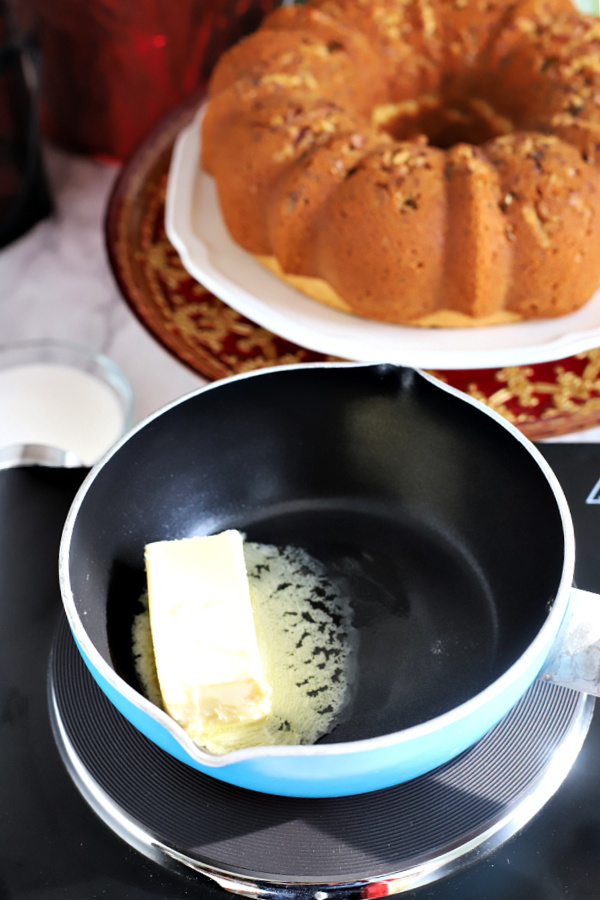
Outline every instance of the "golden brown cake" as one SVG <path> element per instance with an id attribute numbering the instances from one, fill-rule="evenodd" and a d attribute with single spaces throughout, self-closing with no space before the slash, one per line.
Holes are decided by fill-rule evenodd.
<path id="1" fill-rule="evenodd" d="M 373 320 L 429 326 L 480 325 L 565 315 L 583 306 L 600 285 L 600 19 L 579 13 L 568 0 L 314 0 L 304 5 L 282 7 L 267 16 L 259 30 L 223 55 L 212 76 L 201 138 L 203 168 L 215 178 L 223 218 L 234 240 L 278 274 L 319 301 Z"/>

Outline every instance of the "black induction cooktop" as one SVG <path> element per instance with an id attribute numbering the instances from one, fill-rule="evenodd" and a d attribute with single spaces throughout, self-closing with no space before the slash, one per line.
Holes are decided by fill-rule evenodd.
<path id="1" fill-rule="evenodd" d="M 57 555 L 63 520 L 85 472 L 32 467 L 0 470 L 0 900 L 69 900 L 166 898 L 226 898 L 231 896 L 203 875 L 166 867 L 144 856 L 115 834 L 85 801 L 64 766 L 53 738 L 47 700 L 48 658 L 62 612 L 57 575 Z M 539 813 L 514 837 L 464 871 L 402 895 L 410 900 L 590 900 L 600 897 L 600 714 L 596 712 L 582 749 L 566 780 Z M 579 588 L 600 590 L 600 446 L 585 443 L 539 445 L 564 486 L 574 517 L 577 549 L 576 582 Z M 381 808 L 381 828 L 385 828 L 386 809 Z"/>

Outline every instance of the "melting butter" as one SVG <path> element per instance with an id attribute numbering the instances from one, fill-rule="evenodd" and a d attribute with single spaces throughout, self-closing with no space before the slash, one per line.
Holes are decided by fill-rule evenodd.
<path id="1" fill-rule="evenodd" d="M 197 742 L 211 723 L 244 723 L 262 719 L 269 712 L 271 689 L 264 677 L 257 640 L 241 534 L 234 529 L 214 535 L 149 543 L 145 549 L 150 621 L 156 669 L 165 709 Z"/>
<path id="2" fill-rule="evenodd" d="M 352 612 L 340 586 L 330 579 L 324 566 L 300 548 L 284 547 L 247 542 L 243 547 L 250 590 L 258 647 L 265 680 L 271 688 L 271 710 L 261 721 L 238 723 L 207 722 L 194 740 L 211 753 L 221 754 L 246 747 L 281 744 L 309 744 L 330 731 L 341 718 L 351 696 L 355 680 L 357 636 L 352 624 Z M 135 618 L 133 630 L 133 650 L 138 676 L 148 699 L 164 708 L 156 671 L 148 613 L 146 609 Z"/>

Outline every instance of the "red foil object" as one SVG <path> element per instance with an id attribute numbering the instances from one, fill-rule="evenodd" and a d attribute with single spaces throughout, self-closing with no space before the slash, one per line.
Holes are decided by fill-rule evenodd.
<path id="1" fill-rule="evenodd" d="M 43 55 L 42 108 L 42 131 L 56 144 L 72 152 L 127 159 L 150 129 L 197 86 L 205 81 L 221 53 L 245 34 L 255 29 L 266 12 L 278 4 L 277 0 L 16 0 L 22 15 L 35 29 Z"/>

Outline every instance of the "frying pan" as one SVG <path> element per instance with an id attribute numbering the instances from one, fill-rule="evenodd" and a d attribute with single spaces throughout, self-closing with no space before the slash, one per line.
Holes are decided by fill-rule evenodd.
<path id="1" fill-rule="evenodd" d="M 211 776 L 246 788 L 276 794 L 311 797 L 357 794 L 409 780 L 448 761 L 478 740 L 510 710 L 540 672 L 568 609 L 574 564 L 573 528 L 566 500 L 552 471 L 537 450 L 514 427 L 482 405 L 424 373 L 388 364 L 322 363 L 267 369 L 216 382 L 167 406 L 126 435 L 87 476 L 66 519 L 60 554 L 60 580 L 65 610 L 78 648 L 100 687 L 123 714 L 152 741 L 187 764 Z M 132 662 L 130 628 L 144 584 L 144 547 L 148 542 L 217 532 L 229 528 L 241 529 L 250 541 L 302 547 L 342 580 L 359 638 L 357 675 L 347 716 L 315 745 L 251 748 L 216 757 L 200 749 L 168 715 L 142 696 Z"/>

